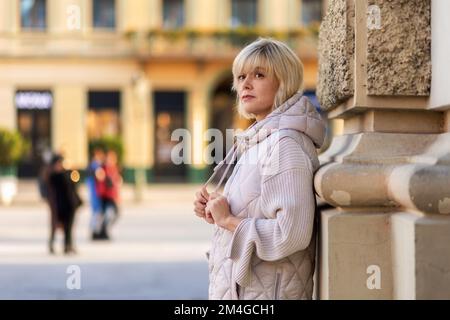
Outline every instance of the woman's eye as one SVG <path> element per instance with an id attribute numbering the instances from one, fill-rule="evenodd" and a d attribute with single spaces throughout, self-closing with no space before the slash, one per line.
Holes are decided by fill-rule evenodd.
<path id="1" fill-rule="evenodd" d="M 261 73 L 257 73 L 256 76 L 256 78 L 262 78 L 265 76 Z"/>
<path id="2" fill-rule="evenodd" d="M 239 75 L 238 78 L 238 80 L 242 80 L 246 77 L 243 75 Z"/>

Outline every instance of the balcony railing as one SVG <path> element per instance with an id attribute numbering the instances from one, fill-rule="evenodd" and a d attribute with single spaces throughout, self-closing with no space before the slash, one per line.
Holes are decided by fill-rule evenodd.
<path id="1" fill-rule="evenodd" d="M 318 32 L 318 23 L 305 28 L 283 31 L 273 31 L 263 30 L 256 28 L 238 28 L 222 30 L 216 30 L 206 31 L 187 29 L 175 29 L 171 30 L 163 29 L 154 29 L 144 33 L 130 31 L 125 33 L 126 37 L 130 40 L 137 53 L 141 55 L 153 57 L 167 57 L 188 58 L 192 57 L 213 58 L 228 58 L 233 56 L 244 46 L 260 37 L 271 37 L 286 42 L 289 46 L 302 55 L 316 55 Z"/>
<path id="2" fill-rule="evenodd" d="M 300 57 L 315 59 L 317 55 L 318 23 L 305 28 L 283 31 L 271 31 L 254 28 L 240 28 L 206 31 L 187 29 L 156 29 L 143 32 L 130 31 L 110 33 L 66 34 L 35 33 L 0 34 L 0 57 L 63 57 L 67 56 L 92 57 L 99 58 L 118 57 L 148 59 L 153 58 L 200 59 L 231 59 L 247 44 L 260 37 L 271 37 L 285 42 L 298 53 Z"/>

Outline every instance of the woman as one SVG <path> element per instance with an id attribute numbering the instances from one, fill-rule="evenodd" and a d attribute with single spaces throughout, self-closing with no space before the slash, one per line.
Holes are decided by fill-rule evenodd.
<path id="1" fill-rule="evenodd" d="M 102 223 L 100 232 L 94 236 L 94 239 L 101 240 L 110 240 L 109 230 L 110 226 L 114 224 L 117 220 L 119 215 L 118 202 L 119 204 L 119 190 L 122 180 L 118 166 L 118 158 L 116 152 L 113 150 L 109 150 L 106 155 L 106 159 L 104 165 L 98 170 L 96 175 L 97 179 L 96 186 L 96 190 L 101 200 L 102 219 Z"/>
<path id="2" fill-rule="evenodd" d="M 312 299 L 315 256 L 314 225 L 315 201 L 313 186 L 313 176 L 319 165 L 316 151 L 323 143 L 325 132 L 325 124 L 320 115 L 306 97 L 301 94 L 303 82 L 303 66 L 296 54 L 283 43 L 269 39 L 259 39 L 246 47 L 238 54 L 233 64 L 233 90 L 237 92 L 238 110 L 241 115 L 255 119 L 255 123 L 239 137 L 228 155 L 215 169 L 215 173 L 237 157 L 238 161 L 225 186 L 223 195 L 217 192 L 208 193 L 206 186 L 214 175 L 197 194 L 194 203 L 196 215 L 215 225 L 211 249 L 207 254 L 209 261 L 209 299 Z M 226 170 L 216 188 L 218 190 L 226 174 Z"/>

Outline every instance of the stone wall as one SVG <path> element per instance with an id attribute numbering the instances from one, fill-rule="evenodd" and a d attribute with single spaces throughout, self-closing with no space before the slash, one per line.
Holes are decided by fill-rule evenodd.
<path id="1" fill-rule="evenodd" d="M 317 89 L 319 101 L 325 110 L 334 109 L 353 97 L 358 97 L 354 102 L 356 107 L 370 106 L 370 97 L 426 97 L 430 95 L 431 79 L 431 0 L 330 0 L 327 14 L 321 26 L 319 38 L 319 76 Z M 373 105 L 379 108 L 377 100 Z M 417 100 L 417 104 L 425 104 Z"/>
<path id="2" fill-rule="evenodd" d="M 320 67 L 318 95 L 330 119 L 343 118 L 344 135 L 334 137 L 330 147 L 320 156 L 321 166 L 314 178 L 314 187 L 321 199 L 334 207 L 321 212 L 319 267 L 317 290 L 319 299 L 450 299 L 450 103 L 448 92 L 450 73 L 448 37 L 449 31 L 448 19 L 443 12 L 448 12 L 449 0 L 335 0 L 329 2 L 328 13 L 321 28 L 319 62 Z M 355 28 L 347 29 L 352 23 Z"/>
<path id="3" fill-rule="evenodd" d="M 380 10 L 380 28 L 368 28 L 367 69 L 367 95 L 399 95 L 428 96 L 430 92 L 431 76 L 431 10 L 430 1 L 418 0 L 368 0 L 368 6 L 376 5 Z"/>
<path id="4" fill-rule="evenodd" d="M 318 97 L 322 107 L 327 110 L 352 96 L 354 91 L 353 80 L 354 34 L 354 0 L 331 0 L 328 13 L 325 18 L 320 28 L 319 45 L 319 76 L 317 90 L 319 93 Z"/>

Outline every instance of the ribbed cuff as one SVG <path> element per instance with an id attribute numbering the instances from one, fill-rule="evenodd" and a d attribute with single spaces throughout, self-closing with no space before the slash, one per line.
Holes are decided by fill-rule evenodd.
<path id="1" fill-rule="evenodd" d="M 249 235 L 247 231 L 249 223 L 250 223 L 251 219 L 247 218 L 248 219 L 243 219 L 238 225 L 234 232 L 226 253 L 226 257 L 228 258 L 235 259 L 241 256 L 241 252 L 239 252 L 243 249 L 243 245 L 239 245 L 244 242 L 245 242 L 245 237 Z"/>

